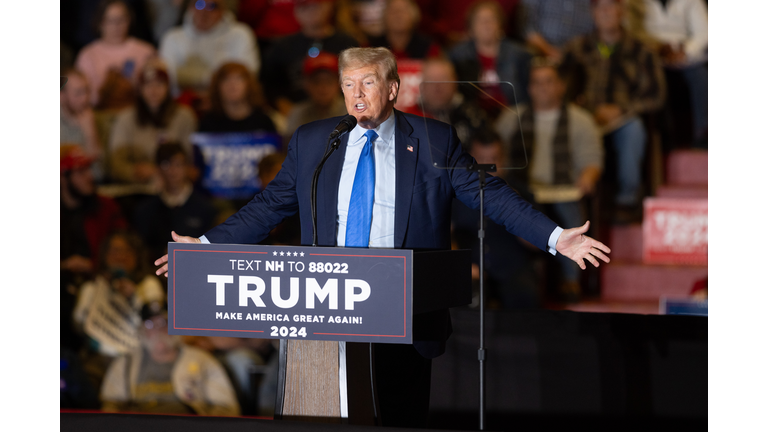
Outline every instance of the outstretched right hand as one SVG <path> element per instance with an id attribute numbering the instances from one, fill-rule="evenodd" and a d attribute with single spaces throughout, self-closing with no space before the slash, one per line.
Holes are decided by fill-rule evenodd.
<path id="1" fill-rule="evenodd" d="M 168 256 L 167 254 L 157 260 L 153 263 L 157 266 L 161 265 L 163 266 L 156 270 L 156 275 L 163 275 L 167 278 L 168 264 Z M 172 231 L 171 235 L 174 242 L 187 243 L 201 243 L 200 239 L 192 237 L 186 236 L 181 236 Z"/>

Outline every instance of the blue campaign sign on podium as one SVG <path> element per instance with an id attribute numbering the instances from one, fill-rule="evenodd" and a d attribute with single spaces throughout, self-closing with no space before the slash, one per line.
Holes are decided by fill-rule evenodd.
<path id="1" fill-rule="evenodd" d="M 168 280 L 169 334 L 361 342 L 412 344 L 411 323 L 413 306 L 412 291 L 412 270 L 413 250 L 339 248 L 172 243 L 168 244 Z"/>

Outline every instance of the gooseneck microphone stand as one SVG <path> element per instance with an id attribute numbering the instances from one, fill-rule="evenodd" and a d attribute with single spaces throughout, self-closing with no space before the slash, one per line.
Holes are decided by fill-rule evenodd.
<path id="1" fill-rule="evenodd" d="M 329 143 L 331 144 L 326 146 L 326 152 L 318 165 L 315 169 L 311 185 L 311 212 L 313 228 L 313 246 L 318 247 L 317 220 L 316 208 L 317 200 L 317 184 L 322 167 L 333 152 L 339 148 L 341 140 L 341 137 L 336 137 L 331 143 L 331 139 L 329 136 Z"/>

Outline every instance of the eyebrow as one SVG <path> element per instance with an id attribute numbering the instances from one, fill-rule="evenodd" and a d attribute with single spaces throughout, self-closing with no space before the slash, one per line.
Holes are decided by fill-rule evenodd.
<path id="1" fill-rule="evenodd" d="M 364 79 L 372 76 L 376 78 L 377 74 L 373 72 L 366 74 L 361 78 Z M 342 81 L 348 80 L 352 80 L 352 78 L 348 76 L 343 76 L 342 79 Z"/>

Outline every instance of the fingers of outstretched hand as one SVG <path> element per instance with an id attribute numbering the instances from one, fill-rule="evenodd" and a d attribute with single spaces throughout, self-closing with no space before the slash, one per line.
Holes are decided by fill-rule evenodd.
<path id="1" fill-rule="evenodd" d="M 585 259 L 586 259 L 594 265 L 592 266 L 599 267 L 599 263 L 597 259 L 592 255 L 590 254 L 586 254 Z M 587 267 L 585 266 L 581 268 L 584 269 Z"/>
<path id="2" fill-rule="evenodd" d="M 160 265 L 168 262 L 168 256 L 167 254 L 157 259 L 154 263 L 155 266 Z"/>
<path id="3" fill-rule="evenodd" d="M 596 240 L 592 239 L 592 246 L 593 248 L 601 250 L 606 253 L 610 253 L 612 251 L 609 247 L 602 243 Z"/>
<path id="4" fill-rule="evenodd" d="M 586 264 L 585 264 L 583 259 L 576 259 L 575 261 L 577 264 L 581 269 L 582 270 L 586 270 Z"/>
<path id="5" fill-rule="evenodd" d="M 156 270 L 156 275 L 160 276 L 161 275 L 165 273 L 167 273 L 167 268 L 168 256 L 167 254 L 159 258 L 153 263 L 157 266 L 164 264 L 162 267 Z"/>
<path id="6" fill-rule="evenodd" d="M 156 270 L 156 275 L 159 276 L 163 275 L 167 277 L 167 275 L 168 265 L 166 264 Z"/>
<path id="7" fill-rule="evenodd" d="M 610 262 L 610 258 L 597 248 L 593 247 L 590 251 L 590 254 L 598 258 L 607 263 Z"/>

